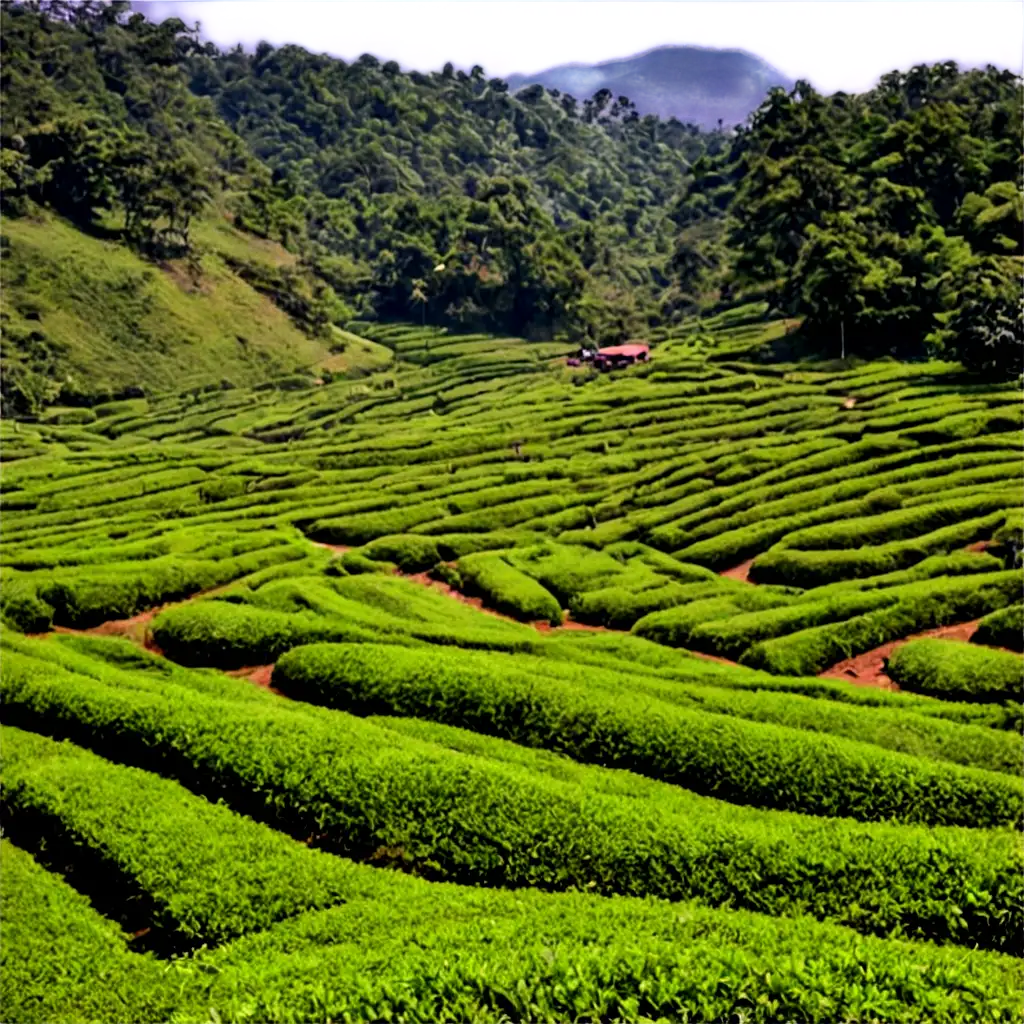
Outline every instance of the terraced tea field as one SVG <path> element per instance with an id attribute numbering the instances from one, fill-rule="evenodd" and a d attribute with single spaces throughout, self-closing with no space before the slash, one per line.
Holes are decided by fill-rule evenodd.
<path id="1" fill-rule="evenodd" d="M 361 1020 L 1018 1021 L 1024 1008 L 1021 819 L 1021 398 L 1016 386 L 980 384 L 947 363 L 777 364 L 759 356 L 787 328 L 738 311 L 656 340 L 651 364 L 603 376 L 565 368 L 566 346 L 361 323 L 352 331 L 396 353 L 388 371 L 324 382 L 299 373 L 254 390 L 198 390 L 53 412 L 45 423 L 3 423 L 3 977 L 5 1020 Z"/>

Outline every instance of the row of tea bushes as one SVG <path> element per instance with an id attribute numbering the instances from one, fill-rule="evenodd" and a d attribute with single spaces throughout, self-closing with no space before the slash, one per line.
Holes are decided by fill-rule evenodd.
<path id="1" fill-rule="evenodd" d="M 911 636 L 926 630 L 973 619 L 1006 606 L 1020 594 L 1022 576 L 1018 570 L 948 579 L 942 578 L 905 585 L 897 603 L 840 622 L 813 627 L 752 645 L 741 658 L 742 664 L 784 675 L 814 675 L 843 659 L 875 648 L 893 640 Z"/>
<path id="2" fill-rule="evenodd" d="M 1014 962 L 1009 957 L 868 937 L 808 920 L 778 921 L 747 913 L 665 905 L 656 901 L 461 890 L 451 886 L 405 885 L 393 873 L 377 878 L 378 899 L 354 900 L 345 905 L 307 914 L 173 965 L 130 951 L 124 935 L 63 881 L 5 840 L 0 843 L 0 889 L 5 927 L 5 969 L 0 980 L 0 1005 L 6 1018 L 29 1024 L 75 1019 L 175 1020 L 183 1024 L 220 1020 L 401 1019 L 416 1024 L 456 1018 L 495 1024 L 502 1020 L 655 1019 L 675 1014 L 681 1005 L 706 1022 L 742 1013 L 751 1024 L 766 1024 L 781 1018 L 866 1024 L 882 1015 L 893 1024 L 954 1024 L 968 1015 L 998 1024 L 1017 1020 L 1022 1009 Z M 847 969 L 851 957 L 863 968 L 854 975 Z"/>
<path id="3" fill-rule="evenodd" d="M 1024 661 L 1019 654 L 959 642 L 937 639 L 919 639 L 898 648 L 887 661 L 887 672 L 903 689 L 952 700 L 997 701 L 1020 698 L 1024 692 Z"/>
<path id="4" fill-rule="evenodd" d="M 1019 851 L 1010 832 L 862 824 L 729 806 L 656 782 L 565 762 L 566 771 L 545 772 L 523 757 L 533 753 L 506 743 L 503 757 L 464 753 L 335 712 L 283 702 L 269 694 L 241 699 L 214 695 L 187 682 L 136 678 L 132 687 L 104 682 L 16 653 L 7 653 L 2 668 L 7 721 L 85 744 L 100 754 L 159 771 L 239 811 L 346 855 L 476 885 L 588 890 L 679 899 L 694 897 L 780 913 L 809 913 L 873 932 L 901 931 L 1001 949 L 1015 940 Z M 971 893 L 970 901 L 955 902 L 953 893 Z"/>
<path id="5" fill-rule="evenodd" d="M 991 826 L 1015 823 L 1022 809 L 1024 782 L 1006 775 L 937 763 L 887 751 L 867 743 L 687 708 L 637 692 L 606 689 L 581 672 L 579 681 L 540 675 L 534 666 L 486 654 L 461 652 L 457 655 L 367 644 L 303 646 L 282 657 L 274 669 L 274 685 L 293 696 L 363 713 L 387 712 L 427 718 L 563 753 L 578 760 L 627 769 L 737 803 L 857 819 Z"/>

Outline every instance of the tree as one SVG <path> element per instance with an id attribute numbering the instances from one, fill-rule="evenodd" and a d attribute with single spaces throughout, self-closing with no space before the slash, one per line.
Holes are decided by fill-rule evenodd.
<path id="1" fill-rule="evenodd" d="M 1024 369 L 1024 310 L 1020 287 L 1021 266 L 1019 261 L 988 257 L 975 258 L 961 274 L 955 292 L 960 296 L 960 305 L 945 320 L 944 329 L 935 336 L 942 352 L 960 361 L 966 368 L 989 376 L 1005 379 L 1019 377 Z"/>

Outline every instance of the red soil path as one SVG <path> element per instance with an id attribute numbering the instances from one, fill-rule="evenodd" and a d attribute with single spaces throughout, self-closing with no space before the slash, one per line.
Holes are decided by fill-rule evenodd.
<path id="1" fill-rule="evenodd" d="M 278 689 L 271 685 L 271 681 L 274 668 L 274 664 L 267 664 L 258 666 L 250 666 L 228 671 L 224 673 L 234 678 L 244 679 L 279 696 L 286 696 Z"/>
<path id="2" fill-rule="evenodd" d="M 743 582 L 750 582 L 749 577 L 751 568 L 754 562 L 753 557 L 730 569 L 723 571 L 719 574 L 722 578 L 726 578 Z"/>
<path id="3" fill-rule="evenodd" d="M 894 690 L 900 689 L 885 672 L 885 662 L 896 649 L 913 640 L 924 638 L 937 638 L 968 642 L 977 630 L 980 618 L 969 622 L 941 627 L 890 642 L 872 650 L 838 663 L 819 674 L 819 678 L 836 678 L 858 685 Z"/>

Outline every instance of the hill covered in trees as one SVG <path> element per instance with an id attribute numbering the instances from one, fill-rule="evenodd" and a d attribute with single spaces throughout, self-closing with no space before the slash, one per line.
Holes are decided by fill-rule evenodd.
<path id="1" fill-rule="evenodd" d="M 180 283 L 198 301 L 237 292 L 233 314 L 208 318 L 207 330 L 189 333 L 197 347 L 215 345 L 250 376 L 325 356 L 349 321 L 403 319 L 459 330 L 598 341 L 654 337 L 686 316 L 756 298 L 803 322 L 803 331 L 785 342 L 807 353 L 934 354 L 1005 375 L 1019 370 L 1021 234 L 1021 82 L 998 68 L 964 72 L 949 64 L 888 75 L 867 95 L 821 97 L 805 82 L 771 92 L 745 125 L 723 132 L 639 112 L 633 99 L 604 88 L 583 98 L 535 85 L 517 91 L 478 68 L 421 74 L 366 54 L 352 64 L 292 46 L 221 51 L 174 18 L 156 26 L 123 4 L 50 2 L 4 5 L 2 182 L 5 214 L 4 404 L 26 412 L 55 396 L 88 391 L 88 370 L 71 341 L 92 326 L 69 328 L 63 312 L 72 305 L 99 308 L 89 295 L 118 295 L 118 330 L 108 338 L 111 360 L 127 346 L 174 349 L 183 333 L 141 329 L 147 267 Z M 137 264 L 139 280 L 116 284 L 89 245 L 70 246 L 57 274 L 30 228 L 49 217 Z M 266 334 L 246 308 L 256 296 L 284 342 L 261 359 L 252 356 L 250 333 Z M 217 325 L 227 319 L 243 324 L 237 332 Z"/>
<path id="2" fill-rule="evenodd" d="M 630 57 L 593 64 L 568 64 L 533 73 L 509 75 L 508 82 L 512 90 L 539 83 L 547 89 L 587 96 L 606 88 L 616 95 L 624 94 L 634 101 L 640 114 L 654 114 L 664 119 L 674 118 L 709 129 L 743 123 L 760 104 L 771 87 L 791 88 L 796 83 L 761 59 L 743 51 L 690 46 L 663 46 Z"/>

